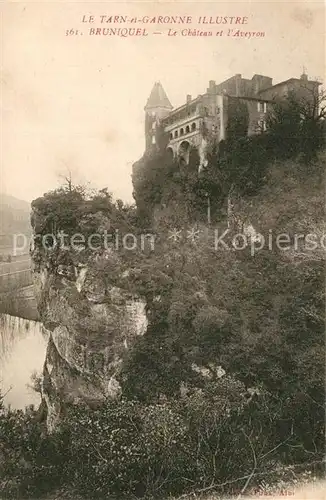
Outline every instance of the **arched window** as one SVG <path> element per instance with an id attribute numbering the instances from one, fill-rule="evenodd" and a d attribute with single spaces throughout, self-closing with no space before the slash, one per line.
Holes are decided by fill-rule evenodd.
<path id="1" fill-rule="evenodd" d="M 182 127 L 180 130 L 180 135 L 184 135 L 184 130 Z"/>
<path id="2" fill-rule="evenodd" d="M 174 137 L 177 138 L 178 137 L 178 133 L 177 129 L 174 133 Z"/>
<path id="3" fill-rule="evenodd" d="M 192 123 L 191 128 L 192 131 L 196 130 L 196 123 L 194 123 L 196 122 Z"/>
<path id="4" fill-rule="evenodd" d="M 188 124 L 186 127 L 186 133 L 187 135 L 190 131 L 190 128 Z"/>
<path id="5" fill-rule="evenodd" d="M 170 139 L 173 139 L 173 133 L 171 131 L 170 135 Z"/>

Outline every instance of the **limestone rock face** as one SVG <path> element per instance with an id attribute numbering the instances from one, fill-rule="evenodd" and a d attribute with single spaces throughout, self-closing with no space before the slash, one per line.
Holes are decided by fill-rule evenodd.
<path id="1" fill-rule="evenodd" d="M 78 263 L 78 259 L 73 263 L 56 265 L 51 258 L 51 268 L 46 258 L 34 268 L 34 283 L 40 317 L 49 335 L 49 339 L 43 374 L 43 399 L 47 408 L 47 422 L 50 432 L 58 423 L 66 402 L 76 403 L 81 401 L 91 406 L 97 404 L 107 397 L 115 398 L 120 396 L 121 390 L 118 380 L 118 375 L 122 365 L 125 352 L 132 347 L 136 337 L 145 333 L 147 327 L 146 306 L 145 301 L 128 290 L 126 286 L 126 269 L 121 277 L 122 289 L 119 285 L 119 276 L 116 265 L 114 279 L 110 279 L 110 266 L 105 264 L 114 258 L 107 250 L 107 255 L 102 256 L 101 266 L 94 258 L 89 258 L 88 262 Z"/>

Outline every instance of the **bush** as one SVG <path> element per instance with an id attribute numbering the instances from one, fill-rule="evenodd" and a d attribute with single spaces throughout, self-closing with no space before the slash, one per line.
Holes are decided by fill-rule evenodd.
<path id="1" fill-rule="evenodd" d="M 138 485 L 144 458 L 144 441 L 141 432 L 141 423 L 138 405 L 133 402 L 121 401 L 123 402 L 113 402 L 93 411 L 78 407 L 70 407 L 63 426 L 69 435 L 70 446 L 67 451 L 68 455 L 67 466 L 67 476 L 75 489 L 87 496 L 98 497 L 106 496 L 113 493 L 130 493 L 136 491 Z M 78 455 L 78 463 L 75 461 Z"/>
<path id="2" fill-rule="evenodd" d="M 189 388 L 181 396 L 152 404 L 126 400 L 108 401 L 95 410 L 77 405 L 67 406 L 65 416 L 58 431 L 49 436 L 37 420 L 37 414 L 31 410 L 13 412 L 2 409 L 0 419 L 1 443 L 0 493 L 7 498 L 36 498 L 62 488 L 70 492 L 73 497 L 92 498 L 128 498 L 132 496 L 149 498 L 186 493 L 215 485 L 219 493 L 238 493 L 242 484 L 239 478 L 250 475 L 254 467 L 259 474 L 257 481 L 253 478 L 250 485 L 255 486 L 265 472 L 269 475 L 272 465 L 279 464 L 306 462 L 305 445 L 293 431 L 292 411 L 297 414 L 297 403 L 294 399 L 286 403 L 260 389 L 248 391 L 243 384 L 228 376 L 217 379 L 206 379 L 201 389 Z M 310 452 L 314 459 L 322 461 L 322 453 Z M 307 412 L 308 420 L 309 406 L 302 409 L 302 416 Z"/>
<path id="3" fill-rule="evenodd" d="M 63 425 L 69 438 L 69 447 L 67 448 L 66 477 L 74 491 L 87 497 L 101 498 L 114 494 L 119 497 L 132 495 L 141 496 L 175 495 L 227 479 L 237 477 L 238 471 L 249 472 L 252 465 L 252 456 L 250 445 L 239 430 L 244 427 L 249 436 L 254 422 L 248 418 L 248 395 L 243 385 L 228 377 L 214 382 L 207 381 L 203 390 L 196 389 L 178 399 L 171 399 L 153 404 L 146 404 L 135 401 L 109 401 L 100 408 L 92 411 L 79 407 L 70 407 Z M 253 418 L 257 429 L 262 429 L 259 425 L 262 409 Z"/>
<path id="4" fill-rule="evenodd" d="M 37 497 L 58 488 L 62 483 L 62 463 L 61 459 L 64 442 L 63 436 L 54 438 L 47 435 L 45 430 L 38 420 L 38 412 L 31 408 L 24 411 L 20 410 L 15 411 L 7 409 L 1 404 L 0 413 L 0 493 L 7 498 Z"/>

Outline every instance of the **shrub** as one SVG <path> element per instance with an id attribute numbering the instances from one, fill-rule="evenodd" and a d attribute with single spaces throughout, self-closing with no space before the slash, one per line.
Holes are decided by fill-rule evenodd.
<path id="1" fill-rule="evenodd" d="M 2 407 L 0 418 L 1 443 L 0 454 L 0 493 L 7 498 L 33 498 L 63 488 L 75 497 L 89 498 L 160 497 L 185 493 L 215 485 L 220 493 L 238 493 L 242 484 L 239 478 L 249 476 L 254 469 L 259 472 L 257 481 L 277 463 L 305 463 L 306 458 L 304 444 L 294 432 L 292 410 L 297 414 L 296 400 L 286 403 L 259 388 L 248 392 L 242 383 L 227 375 L 219 379 L 205 379 L 201 389 L 190 387 L 181 397 L 168 399 L 152 404 L 125 400 L 107 401 L 95 411 L 80 405 L 68 406 L 60 428 L 50 436 L 37 420 L 37 414 L 31 410 L 13 412 Z M 321 460 L 323 454 L 310 451 L 310 459 Z M 301 416 L 310 411 L 307 405 L 302 411 Z M 251 486 L 258 484 L 253 477 Z M 222 483 L 225 487 L 217 488 Z"/>
<path id="2" fill-rule="evenodd" d="M 207 381 L 203 389 L 194 389 L 189 394 L 177 399 L 171 399 L 153 404 L 147 404 L 135 401 L 108 401 L 100 408 L 92 411 L 76 406 L 69 409 L 64 425 L 65 431 L 69 437 L 69 444 L 66 476 L 74 490 L 87 497 L 103 498 L 113 494 L 120 496 L 154 496 L 171 494 L 175 495 L 216 482 L 237 476 L 240 470 L 248 473 L 252 465 L 252 454 L 249 443 L 243 436 L 239 429 L 244 427 L 248 436 L 252 429 L 252 421 L 247 415 L 249 405 L 245 388 L 242 384 L 228 377 L 213 382 Z M 261 417 L 261 411 L 253 417 L 258 431 Z"/>
<path id="3" fill-rule="evenodd" d="M 121 493 L 128 494 L 136 491 L 141 477 L 144 452 L 144 441 L 141 431 L 141 422 L 139 409 L 137 403 L 124 401 L 120 402 L 111 402 L 96 410 L 91 410 L 79 407 L 70 407 L 63 426 L 69 435 L 69 442 L 67 466 L 67 476 L 75 489 L 87 496 L 96 497 L 106 496 L 113 493 Z M 78 455 L 78 462 L 75 461 Z"/>

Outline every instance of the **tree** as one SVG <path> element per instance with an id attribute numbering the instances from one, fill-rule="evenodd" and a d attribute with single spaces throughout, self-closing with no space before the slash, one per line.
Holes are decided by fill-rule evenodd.
<path id="1" fill-rule="evenodd" d="M 227 133 L 228 141 L 233 142 L 241 138 L 246 137 L 248 133 L 249 121 L 249 113 L 248 108 L 246 102 L 239 100 L 241 99 L 229 97 L 228 100 L 228 116 Z"/>
<path id="2" fill-rule="evenodd" d="M 305 162 L 308 163 L 315 159 L 318 151 L 323 146 L 324 142 L 326 110 L 326 95 L 324 91 L 319 92 L 306 86 L 302 86 L 303 93 L 293 92 L 289 92 L 286 99 L 275 101 L 272 111 L 269 114 L 267 120 L 268 136 L 271 148 L 275 157 L 279 159 L 295 157 L 297 155 L 301 154 Z"/>
<path id="3" fill-rule="evenodd" d="M 318 151 L 323 147 L 325 140 L 325 129 L 326 107 L 326 94 L 323 90 L 319 92 L 312 90 L 314 89 L 306 88 L 307 94 L 307 98 L 299 98 L 298 103 L 302 120 L 302 153 L 306 162 L 310 162 L 315 159 Z"/>
<path id="4" fill-rule="evenodd" d="M 290 93 L 285 100 L 276 101 L 271 112 L 267 115 L 267 123 L 268 135 L 275 158 L 283 159 L 287 159 L 295 156 L 299 153 L 300 147 L 301 131 L 302 119 L 300 115 L 300 109 L 298 101 L 294 93 Z"/>

